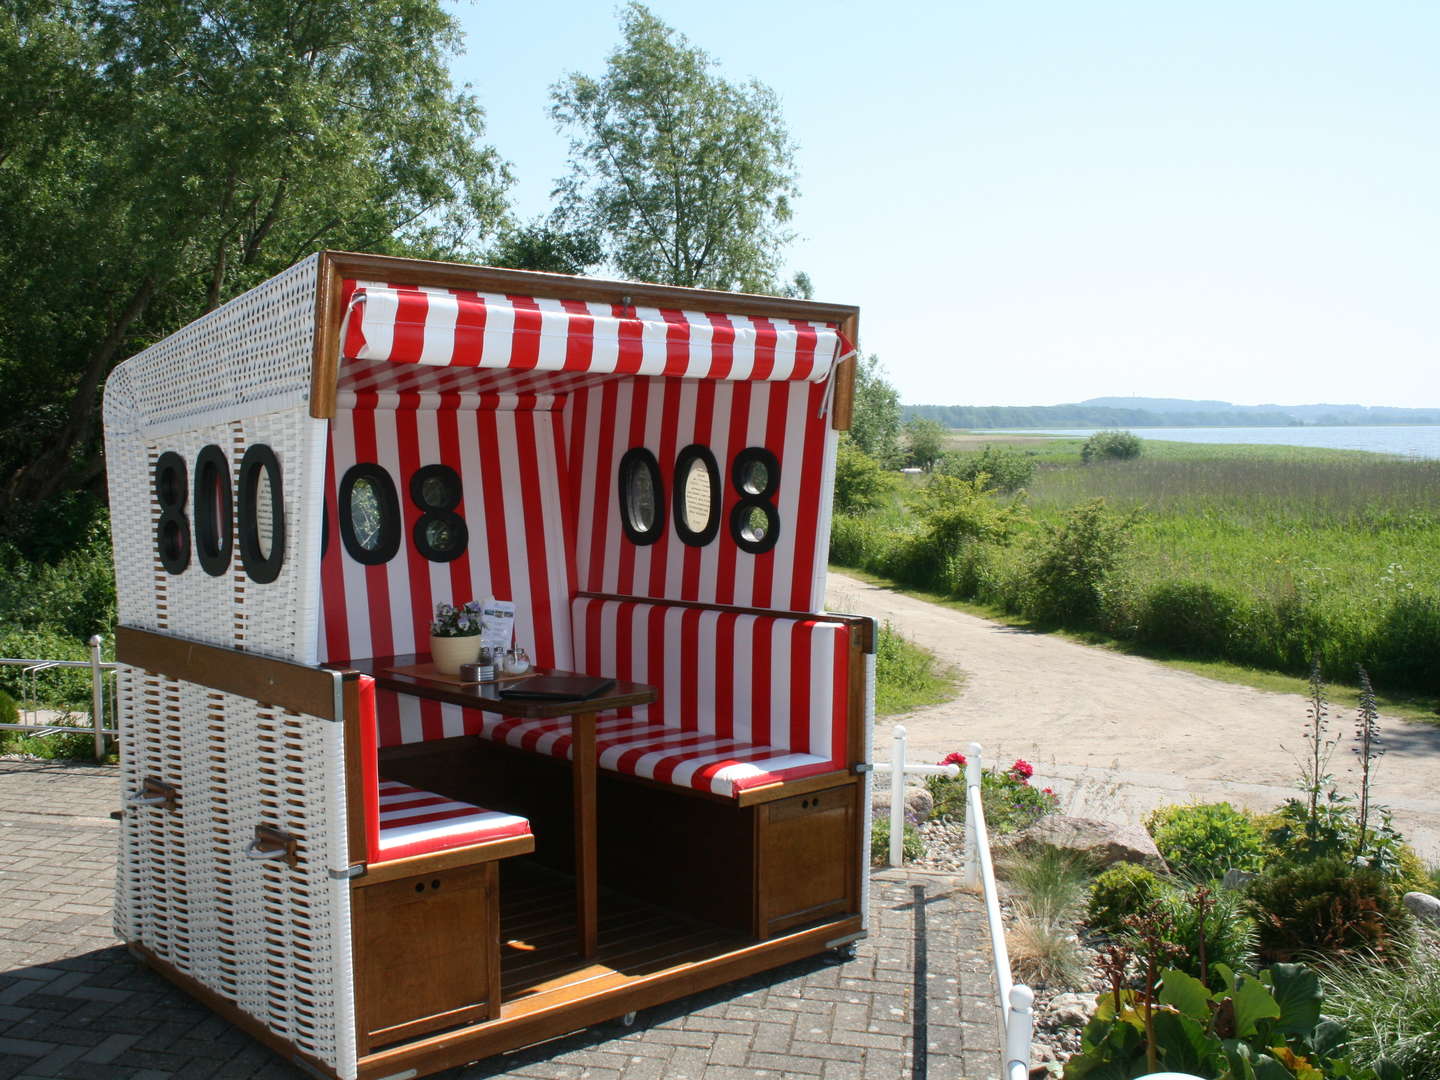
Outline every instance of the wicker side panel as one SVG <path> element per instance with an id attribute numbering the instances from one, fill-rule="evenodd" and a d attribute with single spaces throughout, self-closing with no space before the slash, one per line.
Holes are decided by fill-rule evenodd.
<path id="1" fill-rule="evenodd" d="M 125 624 L 305 663 L 315 662 L 319 606 L 318 578 L 326 423 L 310 418 L 304 405 L 285 410 L 157 436 L 106 434 L 119 618 Z M 245 451 L 254 444 L 268 445 L 280 463 L 285 523 L 285 556 L 280 574 L 274 582 L 259 585 L 245 572 L 240 555 L 237 479 Z M 195 464 L 201 449 L 216 444 L 227 457 L 232 498 L 231 561 L 223 575 L 213 577 L 200 566 L 194 501 Z M 185 571 L 172 575 L 160 564 L 156 539 L 162 509 L 153 486 L 156 462 L 165 451 L 177 452 L 187 469 L 186 515 L 191 535 L 191 559 Z M 269 537 L 270 513 L 268 497 L 259 499 L 260 535 Z"/>
<path id="2" fill-rule="evenodd" d="M 242 416 L 308 401 L 314 342 L 318 256 L 312 255 L 284 272 L 237 297 L 121 364 L 107 381 L 106 427 L 132 433 L 207 415 Z"/>
<path id="3" fill-rule="evenodd" d="M 345 868 L 342 725 L 260 705 L 248 699 L 125 667 L 122 684 L 128 723 L 122 762 L 127 791 L 137 790 L 147 776 L 175 785 L 181 794 L 176 809 L 130 806 L 125 816 L 116 912 L 116 932 L 143 945 L 346 1077 L 355 1074 L 353 978 L 351 973 L 348 882 L 330 874 Z M 247 856 L 259 824 L 294 836 L 298 842 L 297 865 Z"/>

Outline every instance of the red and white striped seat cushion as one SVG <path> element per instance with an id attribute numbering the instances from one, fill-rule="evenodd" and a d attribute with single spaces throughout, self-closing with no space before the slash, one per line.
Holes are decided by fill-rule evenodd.
<path id="1" fill-rule="evenodd" d="M 394 781 L 381 779 L 379 783 L 379 825 L 378 844 L 380 860 L 390 860 L 527 835 L 531 832 L 528 819 L 450 799 Z"/>
<path id="2" fill-rule="evenodd" d="M 597 720 L 597 759 L 600 769 L 733 797 L 748 789 L 832 771 L 841 767 L 828 758 L 777 747 L 747 743 L 698 731 L 681 730 L 635 717 L 604 715 Z M 573 758 L 571 723 L 568 719 L 523 720 L 485 714 L 482 736 L 521 749 L 567 759 Z"/>

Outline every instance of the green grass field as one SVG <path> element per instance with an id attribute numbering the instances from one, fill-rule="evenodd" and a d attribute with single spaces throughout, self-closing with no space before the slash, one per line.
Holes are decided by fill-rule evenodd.
<path id="1" fill-rule="evenodd" d="M 838 520 L 833 559 L 907 584 L 1017 615 L 1038 611 L 1035 563 L 1073 507 L 1100 498 L 1116 515 L 1134 515 L 1127 542 L 1101 587 L 1098 610 L 1085 619 L 1052 622 L 1165 656 L 1296 675 L 1304 672 L 1310 654 L 1318 653 L 1332 683 L 1354 683 L 1356 664 L 1366 663 L 1380 688 L 1399 697 L 1440 698 L 1440 462 L 1402 459 L 1360 452 L 1284 447 L 1146 441 L 1140 459 L 1082 465 L 1079 439 L 958 435 L 951 442 L 955 453 L 979 453 L 986 444 L 1010 446 L 1035 462 L 1035 473 L 1020 499 L 1020 519 L 1008 543 L 974 545 L 961 554 L 922 549 L 923 526 L 909 504 L 928 477 L 907 476 L 897 483 L 887 506 L 858 519 Z"/>

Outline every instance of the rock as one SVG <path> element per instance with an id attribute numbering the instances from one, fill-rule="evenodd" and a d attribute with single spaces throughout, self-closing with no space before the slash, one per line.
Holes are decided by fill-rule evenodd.
<path id="1" fill-rule="evenodd" d="M 1096 1007 L 1096 996 L 1092 994 L 1065 993 L 1057 995 L 1051 999 L 1046 1009 L 1047 1015 L 1060 1025 L 1066 1027 L 1083 1028 L 1094 1014 Z"/>
<path id="2" fill-rule="evenodd" d="M 1020 848 L 1033 845 L 1053 847 L 1087 854 L 1101 869 L 1119 862 L 1137 863 L 1157 872 L 1165 872 L 1167 868 L 1149 834 L 1139 826 L 1064 815 L 1052 815 L 1044 818 L 1020 832 L 1004 840 L 1003 847 Z"/>
<path id="3" fill-rule="evenodd" d="M 1243 891 L 1251 881 L 1255 879 L 1258 875 L 1252 872 L 1231 868 L 1226 871 L 1222 880 L 1222 888 L 1229 891 Z"/>
<path id="4" fill-rule="evenodd" d="M 912 788 L 906 791 L 905 802 L 906 812 L 912 819 L 923 822 L 928 820 L 933 809 L 933 799 L 929 791 L 923 788 Z M 872 796 L 872 813 L 874 817 L 888 820 L 890 811 L 890 795 L 888 787 L 881 789 L 877 787 Z"/>
<path id="5" fill-rule="evenodd" d="M 1440 927 L 1440 898 L 1422 892 L 1407 892 L 1402 898 L 1404 905 L 1419 919 Z"/>

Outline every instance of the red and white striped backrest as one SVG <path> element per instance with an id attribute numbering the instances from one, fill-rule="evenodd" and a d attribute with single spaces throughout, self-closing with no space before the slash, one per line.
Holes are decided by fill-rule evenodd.
<path id="1" fill-rule="evenodd" d="M 572 601 L 576 660 L 586 673 L 650 683 L 659 688 L 659 700 L 648 708 L 650 718 L 671 728 L 694 731 L 826 757 L 844 765 L 846 754 L 850 632 L 847 624 L 798 617 L 771 616 L 643 601 L 608 600 L 581 596 Z"/>
<path id="2" fill-rule="evenodd" d="M 826 384 L 805 382 L 730 382 L 721 380 L 632 377 L 572 391 L 565 406 L 574 519 L 577 524 L 576 591 L 810 612 L 823 608 L 836 435 L 824 410 Z M 682 543 L 669 523 L 657 542 L 643 547 L 630 542 L 621 527 L 616 486 L 620 459 L 628 449 L 644 446 L 659 462 L 667 515 L 677 453 L 694 442 L 709 447 L 717 460 L 723 491 L 719 532 L 711 543 L 699 548 Z M 765 447 L 778 458 L 781 484 L 774 500 L 780 523 L 779 541 L 771 551 L 757 555 L 740 550 L 727 528 L 731 512 L 740 497 L 730 474 L 735 455 L 747 447 Z"/>
<path id="3" fill-rule="evenodd" d="M 319 656 L 328 662 L 428 651 L 428 630 L 435 604 L 493 597 L 516 603 L 516 639 L 542 667 L 572 667 L 569 597 L 572 593 L 563 432 L 558 412 L 461 408 L 442 398 L 426 394 L 402 401 L 402 407 L 340 409 L 331 423 L 325 493 L 328 541 L 321 568 L 322 609 Z M 380 566 L 359 564 L 346 552 L 338 530 L 337 490 L 346 470 L 359 461 L 382 465 L 396 486 L 402 517 L 400 550 Z M 420 466 L 438 463 L 453 467 L 461 479 L 462 499 L 455 511 L 465 520 L 469 540 L 465 552 L 450 562 L 427 561 L 410 538 L 422 511 L 409 496 L 409 479 Z M 427 729 L 439 733 L 445 728 L 439 709 Z"/>

